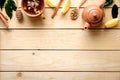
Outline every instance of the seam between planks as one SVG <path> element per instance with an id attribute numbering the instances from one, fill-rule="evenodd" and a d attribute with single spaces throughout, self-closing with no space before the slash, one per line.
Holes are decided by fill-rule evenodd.
<path id="1" fill-rule="evenodd" d="M 9 30 L 7 31 L 12 30 L 84 30 L 84 28 L 10 28 L 8 29 L 4 28 L 0 28 L 0 30 Z M 120 28 L 113 28 L 109 29 L 103 28 L 92 28 L 87 30 L 120 30 Z"/>
<path id="2" fill-rule="evenodd" d="M 120 49 L 0 49 L 0 51 L 120 51 Z"/>
<path id="3" fill-rule="evenodd" d="M 56 71 L 58 70 L 53 71 L 55 70 L 49 71 L 37 71 L 39 70 L 35 71 L 25 70 L 24 71 L 22 70 L 19 70 L 15 71 L 0 71 L 1 72 L 94 72 L 97 73 L 95 72 L 103 73 L 104 72 L 109 73 L 107 72 L 112 73 L 116 73 L 116 72 L 120 73 L 120 71 L 58 71 L 60 70 Z"/>

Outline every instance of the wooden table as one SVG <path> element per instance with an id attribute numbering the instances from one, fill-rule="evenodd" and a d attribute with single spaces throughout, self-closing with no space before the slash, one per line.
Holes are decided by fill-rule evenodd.
<path id="1" fill-rule="evenodd" d="M 104 29 L 103 25 L 100 27 L 96 29 L 86 30 L 82 30 L 83 26 L 83 21 L 81 17 L 81 15 L 78 20 L 74 21 L 73 22 L 70 18 L 70 11 L 75 7 L 79 5 L 80 0 L 71 0 L 72 2 L 71 8 L 67 14 L 63 16 L 60 13 L 60 9 L 57 15 L 54 19 L 51 19 L 51 14 L 53 13 L 53 9 L 52 9 L 47 6 L 46 6 L 44 14 L 45 14 L 46 18 L 46 19 L 42 21 L 39 17 L 37 18 L 31 18 L 27 17 L 24 13 L 24 18 L 23 22 L 18 22 L 15 16 L 15 12 L 13 17 L 10 22 L 9 20 L 10 29 L 9 31 L 5 30 L 5 28 L 2 22 L 0 22 L 0 80 L 120 80 L 120 25 L 113 29 Z M 104 9 L 106 15 L 103 21 L 104 24 L 106 21 L 111 19 L 111 9 L 112 5 Z M 84 7 L 88 5 L 93 3 L 97 4 L 99 2 L 96 0 L 89 0 L 81 7 L 80 11 L 80 15 Z M 114 3 L 115 3 L 119 6 L 120 6 L 120 2 L 119 0 L 115 0 Z"/>

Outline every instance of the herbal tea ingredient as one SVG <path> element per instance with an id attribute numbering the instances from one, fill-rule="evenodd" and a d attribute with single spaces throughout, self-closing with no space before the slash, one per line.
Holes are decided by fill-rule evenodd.
<path id="1" fill-rule="evenodd" d="M 65 1 L 62 7 L 61 12 L 63 15 L 67 13 L 71 5 L 71 0 L 65 0 Z"/>
<path id="2" fill-rule="evenodd" d="M 58 4 L 55 8 L 53 13 L 51 17 L 53 19 L 57 13 L 59 8 L 64 0 L 60 0 Z"/>
<path id="3" fill-rule="evenodd" d="M 70 16 L 72 20 L 76 20 L 79 16 L 79 8 L 88 0 L 82 0 L 82 1 L 79 6 L 80 7 L 77 7 L 71 11 Z"/>
<path id="4" fill-rule="evenodd" d="M 9 18 L 11 19 L 13 15 L 13 11 L 16 11 L 17 8 L 15 3 L 14 0 L 7 0 L 5 6 L 5 11 Z"/>
<path id="5" fill-rule="evenodd" d="M 118 17 L 118 7 L 115 3 L 112 8 L 111 14 L 112 12 L 112 18 L 114 18 L 110 20 L 105 23 L 105 28 L 112 28 L 116 27 L 119 23 L 120 19 Z"/>
<path id="6" fill-rule="evenodd" d="M 105 5 L 104 3 L 104 7 L 106 7 L 112 4 L 113 2 L 113 0 L 106 0 Z"/>
<path id="7" fill-rule="evenodd" d="M 0 18 L 1 20 L 4 24 L 7 29 L 9 27 L 8 22 L 8 20 L 6 16 L 1 12 L 0 13 Z"/>
<path id="8" fill-rule="evenodd" d="M 117 18 L 118 16 L 118 7 L 115 3 L 112 8 L 112 18 Z"/>
<path id="9" fill-rule="evenodd" d="M 51 7 L 55 7 L 55 5 L 49 0 L 45 0 L 46 4 Z"/>
<path id="10" fill-rule="evenodd" d="M 78 18 L 79 14 L 78 13 L 78 9 L 75 9 L 71 11 L 70 16 L 72 20 L 76 20 Z"/>
<path id="11" fill-rule="evenodd" d="M 6 1 L 7 0 L 0 0 L 0 8 L 2 9 Z"/>
<path id="12" fill-rule="evenodd" d="M 16 12 L 16 16 L 17 20 L 22 20 L 23 19 L 23 15 L 21 11 L 21 10 L 18 5 L 19 5 L 18 2 L 18 0 L 16 0 L 17 8 Z"/>
<path id="13" fill-rule="evenodd" d="M 12 18 L 13 12 L 14 10 L 15 12 L 17 8 L 15 3 L 14 0 L 0 0 L 0 7 L 2 11 L 3 5 L 5 7 L 5 11 L 10 19 Z"/>
<path id="14" fill-rule="evenodd" d="M 22 20 L 23 19 L 23 15 L 20 9 L 16 10 L 16 17 L 18 20 Z"/>
<path id="15" fill-rule="evenodd" d="M 2 16 L 8 21 L 7 15 L 6 17 L 0 10 L 0 15 Z"/>
<path id="16" fill-rule="evenodd" d="M 27 3 L 24 4 L 24 10 L 27 11 L 28 11 L 34 14 L 39 14 L 40 12 L 40 8 L 39 10 L 40 6 L 39 3 L 40 5 L 40 1 L 38 0 L 27 0 Z"/>
<path id="17" fill-rule="evenodd" d="M 119 23 L 120 20 L 117 18 L 113 18 L 115 19 L 112 19 L 106 22 L 105 24 L 105 28 L 112 28 L 116 27 Z"/>

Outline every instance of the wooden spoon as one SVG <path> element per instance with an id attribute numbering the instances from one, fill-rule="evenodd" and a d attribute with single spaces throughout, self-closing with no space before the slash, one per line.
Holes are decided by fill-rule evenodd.
<path id="1" fill-rule="evenodd" d="M 72 20 L 76 20 L 79 16 L 79 8 L 88 0 L 82 0 L 82 1 L 79 6 L 80 7 L 77 7 L 71 11 L 70 15 Z"/>

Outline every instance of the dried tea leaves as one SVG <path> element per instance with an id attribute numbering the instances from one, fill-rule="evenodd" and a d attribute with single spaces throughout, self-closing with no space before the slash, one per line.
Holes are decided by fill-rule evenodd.
<path id="1" fill-rule="evenodd" d="M 72 20 L 76 20 L 78 18 L 79 14 L 78 12 L 80 11 L 76 8 L 72 10 L 70 14 L 70 16 Z"/>

